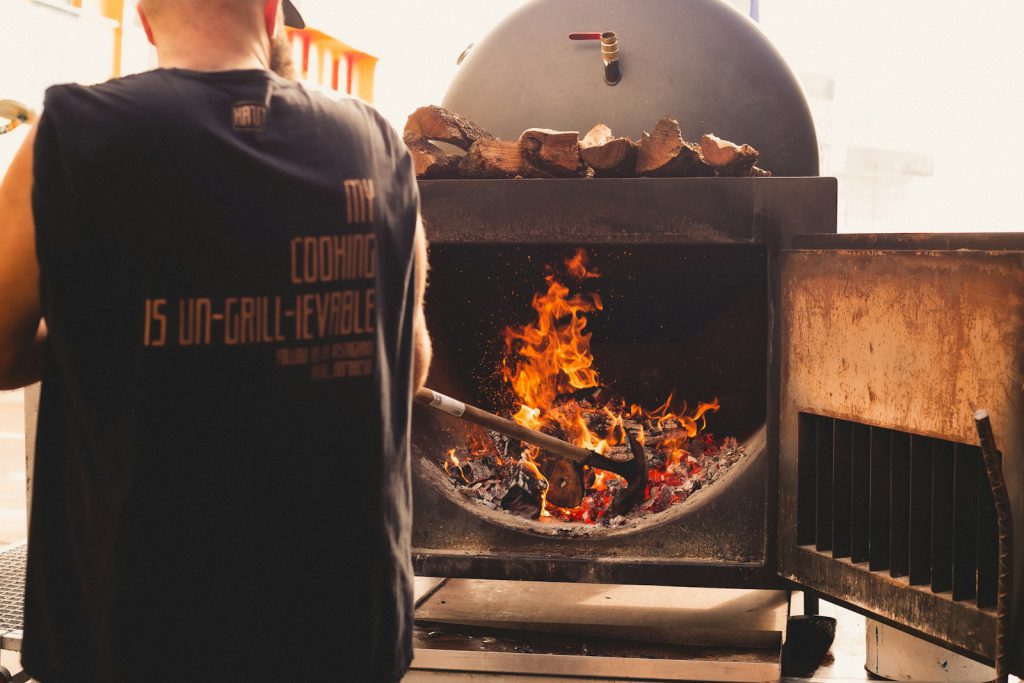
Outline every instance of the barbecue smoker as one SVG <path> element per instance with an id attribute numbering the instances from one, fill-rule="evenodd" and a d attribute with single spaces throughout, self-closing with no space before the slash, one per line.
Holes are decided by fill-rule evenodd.
<path id="1" fill-rule="evenodd" d="M 432 272 L 427 307 L 436 353 L 429 383 L 434 389 L 494 411 L 502 329 L 523 323 L 548 265 L 584 247 L 599 270 L 604 309 L 589 318 L 592 348 L 604 382 L 640 404 L 655 405 L 673 389 L 691 402 L 717 396 L 722 410 L 709 417 L 709 430 L 735 436 L 748 452 L 723 478 L 667 511 L 619 527 L 544 524 L 477 504 L 452 486 L 443 469 L 445 453 L 467 439 L 465 424 L 419 406 L 414 413 L 414 564 L 419 575 L 695 586 L 777 587 L 795 584 L 974 658 L 991 661 L 995 652 L 998 540 L 995 508 L 982 464 L 972 412 L 987 408 L 1000 446 L 1019 540 L 1024 526 L 1024 404 L 1021 359 L 1024 337 L 1024 235 L 836 236 L 836 181 L 819 177 L 815 135 L 803 96 L 789 69 L 752 22 L 718 0 L 650 0 L 638 8 L 617 0 L 537 0 L 515 13 L 469 52 L 443 104 L 507 139 L 532 126 L 584 131 L 598 121 L 635 138 L 664 113 L 677 117 L 688 140 L 708 131 L 755 146 L 772 178 L 705 178 L 422 181 L 421 190 L 431 247 Z M 608 78 L 607 49 L 566 38 L 579 31 L 616 34 L 617 81 Z M 1024 542 L 1017 542 L 1016 602 L 1020 613 Z M 1020 656 L 1024 643 L 1019 627 L 1003 648 Z"/>

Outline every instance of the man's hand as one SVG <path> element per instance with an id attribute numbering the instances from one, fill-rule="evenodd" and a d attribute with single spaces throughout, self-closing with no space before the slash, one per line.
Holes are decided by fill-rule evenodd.
<path id="1" fill-rule="evenodd" d="M 32 129 L 10 166 L 0 186 L 0 389 L 15 389 L 38 381 L 41 373 L 42 346 L 45 339 L 45 327 L 42 323 L 39 295 L 39 271 L 35 247 L 35 233 L 32 209 L 33 155 L 35 133 Z"/>
<path id="2" fill-rule="evenodd" d="M 414 286 L 414 305 L 416 310 L 414 321 L 414 393 L 425 385 L 432 357 L 432 345 L 427 327 L 423 305 L 428 273 L 427 242 L 423 223 L 421 217 L 417 222 L 413 246 L 414 254 L 414 267 L 416 280 Z"/>

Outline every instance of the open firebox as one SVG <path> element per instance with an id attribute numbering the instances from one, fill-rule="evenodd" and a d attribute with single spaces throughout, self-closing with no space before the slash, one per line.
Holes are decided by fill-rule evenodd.
<path id="1" fill-rule="evenodd" d="M 414 415 L 415 548 L 418 571 L 432 575 L 699 585 L 776 585 L 779 581 L 771 565 L 775 490 L 774 441 L 778 362 L 771 335 L 777 330 L 777 256 L 794 233 L 835 229 L 835 180 L 818 178 L 783 179 L 677 179 L 525 181 L 426 181 L 421 184 L 433 264 L 427 306 L 436 353 L 429 384 L 440 392 L 620 460 L 630 460 L 639 448 L 647 462 L 647 480 L 638 499 L 622 505 L 629 480 L 595 467 L 575 467 L 540 450 L 457 419 L 419 408 Z M 565 482 L 583 489 L 563 502 Z"/>
<path id="2" fill-rule="evenodd" d="M 643 458 L 646 472 L 639 497 L 622 504 L 630 481 L 593 465 L 578 466 L 531 445 L 421 406 L 414 411 L 414 563 L 418 574 L 436 576 L 699 586 L 774 587 L 797 584 L 969 656 L 990 661 L 995 654 L 999 543 L 995 510 L 971 416 L 978 407 L 990 411 L 997 443 L 1008 453 L 1004 466 L 1015 522 L 1021 527 L 1021 364 L 1024 242 L 1017 236 L 835 236 L 837 187 L 833 178 L 421 181 L 433 265 L 427 307 L 436 353 L 428 384 L 439 392 L 622 462 Z M 1022 650 L 1020 632 L 1003 628 L 1009 652 Z"/>

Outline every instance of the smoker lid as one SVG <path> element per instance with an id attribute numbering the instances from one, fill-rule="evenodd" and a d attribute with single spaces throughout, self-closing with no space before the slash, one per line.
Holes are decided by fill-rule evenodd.
<path id="1" fill-rule="evenodd" d="M 445 96 L 444 106 L 472 119 L 503 139 L 515 139 L 525 128 L 540 127 L 585 132 L 598 122 L 608 125 L 615 134 L 638 138 L 643 130 L 651 131 L 658 118 L 666 114 L 678 119 L 685 139 L 696 140 L 707 131 L 741 144 L 751 144 L 762 153 L 758 165 L 780 176 L 814 176 L 819 174 L 817 141 L 812 119 L 799 84 L 784 61 L 755 23 L 721 0 L 532 0 L 501 22 L 467 54 Z M 600 46 L 597 42 L 568 40 L 568 34 L 581 31 L 615 31 L 619 38 L 622 78 L 616 86 L 605 85 Z"/>

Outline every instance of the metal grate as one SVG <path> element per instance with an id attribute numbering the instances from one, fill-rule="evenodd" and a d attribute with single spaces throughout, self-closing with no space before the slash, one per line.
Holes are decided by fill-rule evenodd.
<path id="1" fill-rule="evenodd" d="M 23 543 L 0 552 L 0 631 L 6 632 L 10 631 L 21 630 L 23 625 L 23 603 L 25 580 L 25 570 L 27 555 L 27 545 Z"/>
<path id="2" fill-rule="evenodd" d="M 799 414 L 797 541 L 836 558 L 845 558 L 869 571 L 888 572 L 891 576 L 936 593 L 951 593 L 952 600 L 972 600 L 981 609 L 995 607 L 998 553 L 997 527 L 993 497 L 985 478 L 978 447 L 809 414 Z"/>

